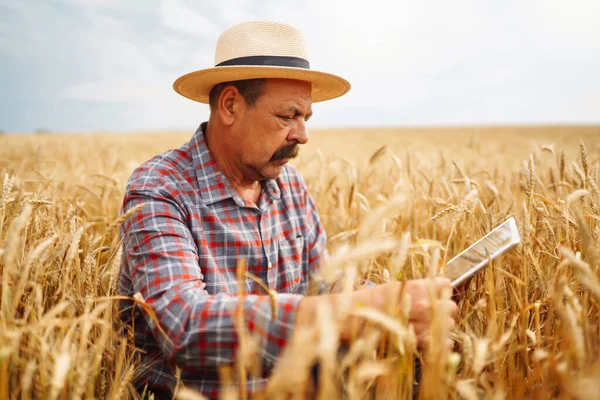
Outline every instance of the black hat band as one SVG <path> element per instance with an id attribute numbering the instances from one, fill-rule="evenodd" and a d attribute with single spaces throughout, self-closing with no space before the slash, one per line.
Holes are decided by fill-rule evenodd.
<path id="1" fill-rule="evenodd" d="M 310 69 L 310 63 L 305 59 L 297 57 L 281 56 L 248 56 L 246 57 L 240 57 L 224 61 L 216 65 L 216 67 L 223 66 L 271 66 L 288 67 Z"/>

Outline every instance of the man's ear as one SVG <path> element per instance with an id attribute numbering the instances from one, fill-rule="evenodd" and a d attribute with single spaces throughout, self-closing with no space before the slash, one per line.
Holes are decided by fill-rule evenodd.
<path id="1" fill-rule="evenodd" d="M 237 115 L 239 111 L 239 104 L 241 97 L 237 89 L 233 86 L 228 86 L 224 88 L 219 97 L 217 105 L 218 107 L 218 113 L 222 123 L 227 126 L 231 126 L 234 122 Z"/>

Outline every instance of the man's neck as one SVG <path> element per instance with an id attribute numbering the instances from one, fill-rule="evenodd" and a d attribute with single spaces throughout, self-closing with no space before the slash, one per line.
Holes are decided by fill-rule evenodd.
<path id="1" fill-rule="evenodd" d="M 237 194 L 245 200 L 250 201 L 257 205 L 260 197 L 262 186 L 260 182 L 246 179 L 243 174 L 239 165 L 228 149 L 226 141 L 222 139 L 227 136 L 219 134 L 209 122 L 206 126 L 204 136 L 207 147 L 219 169 L 227 178 Z"/>

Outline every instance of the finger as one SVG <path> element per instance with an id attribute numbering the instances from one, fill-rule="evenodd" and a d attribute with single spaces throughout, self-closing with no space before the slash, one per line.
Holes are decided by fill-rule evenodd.
<path id="1" fill-rule="evenodd" d="M 418 336 L 427 334 L 430 324 L 427 322 L 418 321 L 420 322 L 413 323 L 411 324 L 413 327 L 415 334 Z"/>
<path id="2" fill-rule="evenodd" d="M 425 331 L 423 334 L 419 335 L 417 339 L 418 345 L 421 348 L 425 350 L 427 350 L 429 347 L 429 336 Z"/>
<path id="3" fill-rule="evenodd" d="M 449 300 L 449 304 L 447 309 L 448 309 L 450 314 L 452 318 L 455 318 L 458 312 L 458 305 L 455 301 L 451 300 Z"/>
<path id="4" fill-rule="evenodd" d="M 435 283 L 438 295 L 441 294 L 444 289 L 452 289 L 451 280 L 448 278 L 439 276 L 435 278 Z"/>
<path id="5" fill-rule="evenodd" d="M 450 331 L 454 330 L 456 326 L 456 322 L 454 318 L 449 318 L 448 321 L 448 327 L 449 331 Z"/>

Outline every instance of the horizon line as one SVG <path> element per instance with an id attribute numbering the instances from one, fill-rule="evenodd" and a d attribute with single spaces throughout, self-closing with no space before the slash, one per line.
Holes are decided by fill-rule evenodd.
<path id="1" fill-rule="evenodd" d="M 359 130 L 388 129 L 441 129 L 448 128 L 452 129 L 505 128 L 566 128 L 570 127 L 585 128 L 600 128 L 600 121 L 595 122 L 554 122 L 498 123 L 460 123 L 398 124 L 368 124 L 338 125 L 310 127 L 308 131 Z M 184 128 L 166 127 L 164 128 L 147 128 L 125 129 L 121 130 L 117 129 L 97 129 L 89 130 L 73 129 L 65 130 L 39 129 L 31 131 L 20 131 L 14 132 L 4 131 L 0 131 L 0 135 L 32 135 L 55 134 L 96 134 L 100 133 L 113 134 L 121 133 L 125 134 L 179 132 L 183 133 L 191 130 L 195 130 L 197 127 Z"/>

